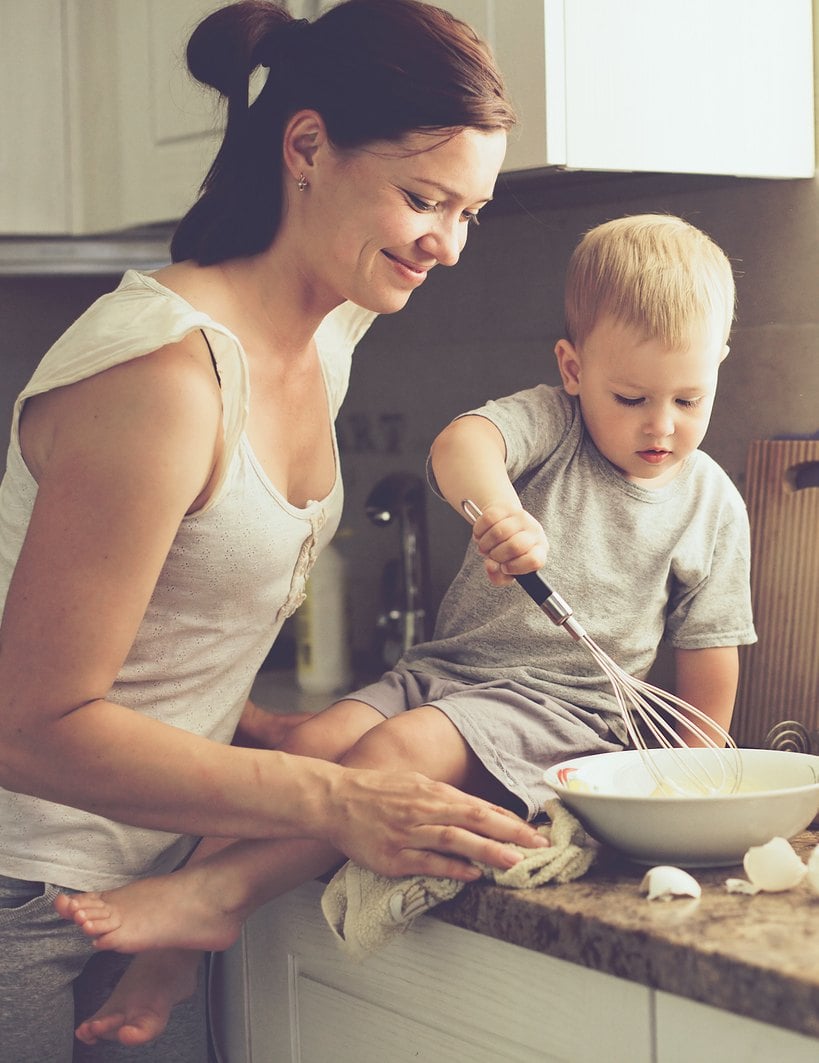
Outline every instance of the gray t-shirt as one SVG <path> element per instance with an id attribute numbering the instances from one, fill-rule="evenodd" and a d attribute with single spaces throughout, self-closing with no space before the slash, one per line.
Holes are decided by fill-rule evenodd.
<path id="1" fill-rule="evenodd" d="M 470 411 L 490 420 L 502 432 L 507 448 L 506 467 L 525 508 L 543 524 L 551 548 L 542 576 L 569 604 L 590 636 L 628 673 L 642 678 L 649 671 L 662 639 L 681 650 L 754 643 L 749 580 L 749 527 L 743 500 L 725 472 L 706 453 L 695 451 L 671 483 L 651 491 L 628 482 L 599 452 L 584 428 L 578 402 L 562 389 L 541 385 Z M 466 682 L 510 679 L 581 708 L 608 713 L 617 711 L 611 689 L 588 650 L 551 622 L 516 584 L 498 589 L 489 584 L 477 552 L 470 542 L 463 564 L 441 604 L 432 641 L 412 648 L 402 661 L 411 670 Z"/>

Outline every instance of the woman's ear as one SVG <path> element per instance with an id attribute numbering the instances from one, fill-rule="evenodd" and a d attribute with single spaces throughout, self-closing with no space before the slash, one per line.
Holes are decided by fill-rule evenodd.
<path id="1" fill-rule="evenodd" d="M 313 110 L 302 110 L 295 113 L 289 120 L 285 128 L 283 139 L 283 162 L 293 180 L 298 181 L 305 177 L 309 183 L 310 173 L 314 165 L 316 153 L 327 141 L 326 127 L 320 114 Z"/>
<path id="2" fill-rule="evenodd" d="M 574 347 L 569 340 L 562 338 L 556 343 L 555 353 L 564 387 L 567 393 L 571 395 L 579 395 L 580 385 L 580 374 L 581 370 L 579 357 Z"/>

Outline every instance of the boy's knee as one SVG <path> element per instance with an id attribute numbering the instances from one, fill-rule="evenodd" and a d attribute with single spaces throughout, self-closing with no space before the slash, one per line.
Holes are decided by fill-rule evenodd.
<path id="1" fill-rule="evenodd" d="M 342 765 L 350 767 L 364 767 L 383 770 L 413 769 L 418 755 L 417 743 L 412 728 L 396 725 L 393 719 L 385 721 L 362 735 L 356 743 L 341 759 Z"/>
<path id="2" fill-rule="evenodd" d="M 318 724 L 316 718 L 305 721 L 292 729 L 278 747 L 280 751 L 296 755 L 307 756 L 323 759 L 335 760 L 339 752 L 333 747 L 332 737 L 327 728 Z"/>
<path id="3" fill-rule="evenodd" d="M 293 729 L 277 748 L 288 753 L 340 762 L 363 736 L 383 722 L 383 716 L 368 705 L 349 700 L 345 700 L 310 718 Z"/>

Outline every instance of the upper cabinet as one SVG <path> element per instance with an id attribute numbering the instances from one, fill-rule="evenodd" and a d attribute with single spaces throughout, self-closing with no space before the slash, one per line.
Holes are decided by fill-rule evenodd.
<path id="1" fill-rule="evenodd" d="M 814 174 L 813 66 L 810 0 L 438 0 L 491 41 L 521 116 L 504 165 L 507 172 L 551 168 L 717 174 L 770 177 L 806 177 Z M 187 74 L 183 49 L 195 22 L 228 0 L 28 0 L 0 4 L 0 91 L 4 109 L 0 156 L 0 234 L 101 234 L 176 219 L 190 206 L 219 142 L 215 95 L 197 86 Z M 314 17 L 329 0 L 290 0 L 292 13 Z"/>
<path id="2" fill-rule="evenodd" d="M 756 177 L 810 177 L 815 172 L 813 42 L 811 0 L 513 0 L 445 0 L 440 4 L 471 24 L 490 41 L 519 111 L 520 124 L 511 141 L 504 169 L 516 171 L 547 167 L 572 169 L 717 174 Z"/>
<path id="3" fill-rule="evenodd" d="M 203 15 L 221 5 L 219 0 L 28 0 L 24 3 L 3 3 L 0 13 L 0 85 L 4 108 L 3 137 L 0 143 L 0 233 L 73 234 L 106 232 L 178 218 L 192 202 L 218 144 L 214 95 L 197 85 L 186 72 L 185 47 L 189 33 Z"/>

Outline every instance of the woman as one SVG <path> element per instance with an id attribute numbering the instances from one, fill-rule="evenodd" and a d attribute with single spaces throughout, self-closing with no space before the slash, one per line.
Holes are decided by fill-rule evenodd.
<path id="1" fill-rule="evenodd" d="M 150 277 L 131 272 L 77 321 L 49 352 L 16 404 L 7 472 L 0 489 L 0 871 L 0 1047 L 15 1063 L 84 1059 L 85 1046 L 72 1044 L 75 1002 L 79 1019 L 93 1013 L 122 972 L 122 957 L 93 954 L 86 937 L 50 907 L 56 891 L 102 889 L 173 869 L 188 857 L 198 837 L 317 838 L 381 873 L 476 877 L 473 859 L 508 867 L 519 859 L 504 843 L 538 844 L 532 829 L 493 806 L 416 775 L 354 770 L 305 757 L 229 746 L 254 676 L 285 618 L 299 605 L 308 569 L 338 524 L 343 499 L 332 422 L 345 391 L 351 350 L 375 314 L 398 311 L 435 265 L 455 265 L 478 211 L 491 197 L 513 115 L 488 52 L 467 27 L 436 8 L 409 0 L 348 0 L 310 25 L 261 0 L 245 0 L 206 18 L 189 42 L 189 65 L 195 77 L 219 90 L 229 103 L 225 137 L 199 199 L 180 224 L 172 244 L 173 264 Z M 139 1059 L 204 1059 L 198 1004 L 178 1007 L 164 1036 Z M 266 84 L 251 107 L 247 106 L 248 77 L 259 65 L 269 68 Z M 114 1045 L 93 1050 L 93 1059 L 120 1058 Z"/>

